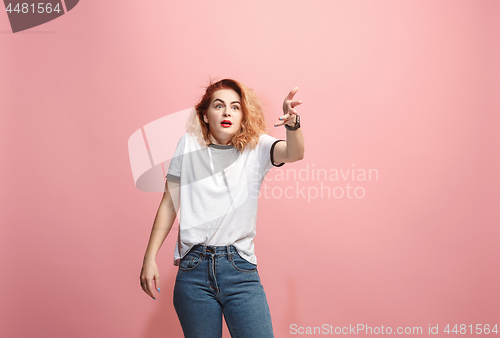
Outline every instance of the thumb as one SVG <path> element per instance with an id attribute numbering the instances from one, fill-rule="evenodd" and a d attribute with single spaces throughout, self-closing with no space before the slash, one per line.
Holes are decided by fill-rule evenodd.
<path id="1" fill-rule="evenodd" d="M 158 274 L 156 277 L 155 275 L 155 285 L 158 292 L 160 292 L 160 278 Z"/>

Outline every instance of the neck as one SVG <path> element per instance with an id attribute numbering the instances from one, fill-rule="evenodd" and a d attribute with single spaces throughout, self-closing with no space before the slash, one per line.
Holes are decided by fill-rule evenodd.
<path id="1" fill-rule="evenodd" d="M 220 140 L 220 141 L 216 139 L 213 135 L 210 134 L 210 142 L 214 144 L 221 145 L 229 145 L 230 140 L 228 140 L 224 142 L 224 140 Z"/>

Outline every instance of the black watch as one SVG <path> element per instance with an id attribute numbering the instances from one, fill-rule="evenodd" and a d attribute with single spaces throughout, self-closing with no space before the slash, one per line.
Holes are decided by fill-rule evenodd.
<path id="1" fill-rule="evenodd" d="M 284 125 L 287 130 L 292 130 L 292 131 L 297 129 L 300 128 L 300 119 L 298 113 L 296 116 L 296 123 L 294 127 L 291 127 L 286 124 Z"/>

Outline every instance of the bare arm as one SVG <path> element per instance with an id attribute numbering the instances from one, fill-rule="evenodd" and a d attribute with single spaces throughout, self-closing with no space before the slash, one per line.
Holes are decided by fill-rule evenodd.
<path id="1" fill-rule="evenodd" d="M 276 143 L 273 154 L 274 163 L 281 163 L 294 162 L 303 159 L 304 155 L 304 140 L 301 128 L 296 129 L 298 130 L 286 130 L 286 142 L 280 142 Z M 284 115 L 280 117 L 280 121 L 275 126 L 286 124 L 293 127 L 295 125 L 297 112 L 295 108 L 303 102 L 301 101 L 293 101 L 293 97 L 298 90 L 298 88 L 296 87 L 290 91 L 290 92 L 283 102 L 283 109 Z"/>
<path id="2" fill-rule="evenodd" d="M 159 288 L 159 273 L 156 264 L 156 257 L 159 250 L 164 241 L 171 229 L 176 217 L 179 205 L 179 194 L 180 186 L 179 182 L 171 181 L 167 180 L 163 197 L 160 203 L 153 225 L 148 245 L 144 256 L 140 279 L 143 290 L 154 299 L 153 290 L 153 280 L 155 280 L 156 288 Z"/>
<path id="3" fill-rule="evenodd" d="M 153 225 L 148 246 L 145 253 L 144 260 L 154 260 L 160 248 L 171 229 L 177 215 L 179 196 L 179 182 L 172 181 L 170 182 L 167 180 L 164 193 L 157 212 Z"/>

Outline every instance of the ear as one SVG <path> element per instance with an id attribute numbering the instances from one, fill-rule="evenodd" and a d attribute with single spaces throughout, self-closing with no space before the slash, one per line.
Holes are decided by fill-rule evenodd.
<path id="1" fill-rule="evenodd" d="M 206 115 L 206 112 L 205 114 L 204 112 L 203 117 L 204 122 L 208 124 L 208 119 Z"/>

